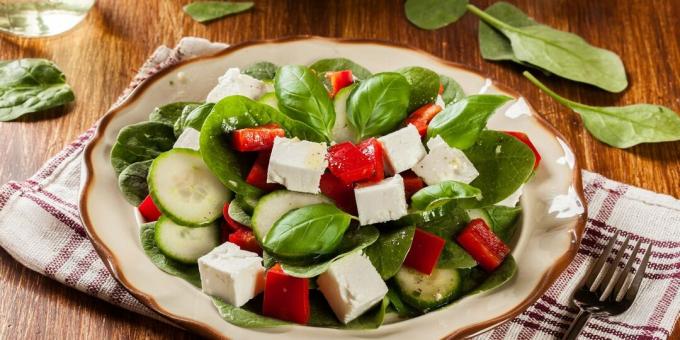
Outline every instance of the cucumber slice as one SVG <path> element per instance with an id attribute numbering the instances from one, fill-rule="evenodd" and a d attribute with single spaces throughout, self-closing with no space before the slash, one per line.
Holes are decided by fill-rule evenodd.
<path id="1" fill-rule="evenodd" d="M 277 221 L 286 213 L 291 210 L 314 204 L 323 203 L 332 203 L 332 201 L 323 195 L 296 192 L 285 190 L 279 190 L 266 195 L 261 198 L 255 208 L 251 219 L 252 223 L 252 228 L 257 240 L 261 242 L 276 221 Z"/>
<path id="2" fill-rule="evenodd" d="M 260 103 L 268 105 L 278 110 L 278 100 L 276 96 L 275 92 L 268 92 L 261 96 L 257 101 Z"/>
<path id="3" fill-rule="evenodd" d="M 211 224 L 201 227 L 190 227 L 177 224 L 166 216 L 161 216 L 156 223 L 154 236 L 156 244 L 162 253 L 168 257 L 181 262 L 189 264 L 195 264 L 198 258 L 206 254 L 216 247 L 220 245 L 220 227 L 216 224 Z"/>
<path id="4" fill-rule="evenodd" d="M 335 122 L 332 132 L 333 134 L 333 140 L 338 143 L 346 141 L 353 141 L 355 137 L 355 133 L 348 121 L 346 113 L 347 109 L 347 101 L 351 92 L 357 85 L 352 85 L 342 89 L 335 95 L 334 102 L 334 107 L 336 115 Z"/>
<path id="5" fill-rule="evenodd" d="M 441 306 L 456 298 L 461 290 L 461 275 L 457 269 L 443 268 L 435 268 L 431 274 L 427 275 L 408 267 L 402 266 L 398 273 L 394 276 L 396 285 L 404 302 L 420 310 L 425 311 Z"/>
<path id="6" fill-rule="evenodd" d="M 180 225 L 197 226 L 208 224 L 222 216 L 222 210 L 224 203 L 230 200 L 231 194 L 211 172 L 203 162 L 200 152 L 190 149 L 176 148 L 159 155 L 153 162 L 149 171 L 148 181 L 151 196 L 161 212 Z"/>
<path id="7" fill-rule="evenodd" d="M 229 204 L 227 213 L 233 220 L 245 226 L 250 227 L 252 226 L 251 216 L 245 211 L 241 205 L 240 200 L 234 199 Z"/>
<path id="8" fill-rule="evenodd" d="M 486 222 L 487 226 L 493 230 L 494 225 L 492 220 L 490 216 L 486 210 L 484 209 L 468 209 L 467 212 L 470 220 L 476 219 L 480 218 Z"/>

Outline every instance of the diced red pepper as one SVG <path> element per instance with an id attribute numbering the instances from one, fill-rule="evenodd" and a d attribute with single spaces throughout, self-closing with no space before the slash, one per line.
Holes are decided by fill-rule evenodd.
<path id="1" fill-rule="evenodd" d="M 262 313 L 267 316 L 282 320 L 294 322 L 300 324 L 305 324 L 309 321 L 310 315 L 309 292 L 309 279 L 293 277 L 284 273 L 279 264 L 277 264 L 266 272 L 263 307 Z"/>
<path id="2" fill-rule="evenodd" d="M 223 216 L 228 228 L 232 232 L 242 228 L 247 228 L 247 227 L 234 220 L 229 216 L 228 211 L 230 203 L 231 202 L 228 202 L 224 204 L 223 211 Z"/>
<path id="3" fill-rule="evenodd" d="M 536 169 L 540 163 L 541 157 L 539 153 L 529 138 L 525 133 L 514 131 L 504 131 L 504 134 L 505 133 L 512 136 L 516 138 L 525 144 L 531 149 L 535 156 L 534 170 L 535 169 Z"/>
<path id="4" fill-rule="evenodd" d="M 410 200 L 411 196 L 424 187 L 425 185 L 424 181 L 419 177 L 413 172 L 413 171 L 409 170 L 402 173 L 401 175 L 403 179 L 405 192 L 407 200 Z"/>
<path id="5" fill-rule="evenodd" d="M 375 169 L 375 164 L 365 155 L 361 151 L 358 147 L 350 142 L 344 142 L 331 146 L 328 150 L 328 168 L 330 172 L 342 181 L 347 184 L 369 179 L 374 175 Z"/>
<path id="6" fill-rule="evenodd" d="M 510 251 L 509 247 L 503 243 L 497 235 L 493 233 L 483 219 L 472 219 L 458 236 L 457 241 L 477 262 L 483 269 L 490 272 L 496 269 L 503 261 Z"/>
<path id="7" fill-rule="evenodd" d="M 256 127 L 235 130 L 232 134 L 232 145 L 237 151 L 244 152 L 270 150 L 273 146 L 275 137 L 285 137 L 285 131 L 276 124 L 273 123 Z"/>
<path id="8" fill-rule="evenodd" d="M 260 254 L 262 254 L 262 250 L 256 238 L 251 230 L 247 228 L 241 228 L 228 235 L 228 241 L 237 245 L 242 249 L 245 250 Z"/>
<path id="9" fill-rule="evenodd" d="M 348 213 L 353 215 L 357 215 L 357 210 L 354 192 L 354 188 L 352 184 L 347 184 L 342 181 L 331 173 L 327 172 L 321 176 L 320 185 L 320 189 L 323 194 L 333 200 L 339 208 Z"/>
<path id="10" fill-rule="evenodd" d="M 231 227 L 225 222 L 222 222 L 220 225 L 220 243 L 223 243 L 229 241 L 229 236 L 232 231 Z"/>
<path id="11" fill-rule="evenodd" d="M 341 89 L 346 87 L 352 84 L 354 80 L 353 79 L 352 70 L 340 70 L 342 71 L 328 72 L 327 71 L 326 76 L 329 80 L 331 84 L 332 88 L 330 93 L 330 97 L 334 97 Z"/>
<path id="12" fill-rule="evenodd" d="M 378 182 L 384 179 L 383 148 L 381 143 L 375 138 L 370 138 L 365 140 L 358 144 L 358 147 L 363 154 L 373 163 L 374 173 L 366 182 L 373 183 Z"/>
<path id="13" fill-rule="evenodd" d="M 444 88 L 443 84 L 440 83 L 439 88 L 438 94 L 440 95 L 444 92 Z"/>
<path id="14" fill-rule="evenodd" d="M 404 262 L 404 265 L 411 267 L 427 275 L 431 274 L 437 263 L 441 253 L 445 245 L 446 240 L 434 234 L 421 230 L 423 229 L 416 228 L 413 240 L 411 246 Z"/>
<path id="15" fill-rule="evenodd" d="M 267 183 L 267 174 L 269 161 L 271 153 L 268 151 L 261 151 L 258 155 L 251 169 L 246 178 L 246 182 L 256 187 L 265 191 L 272 191 L 280 188 L 280 185 L 273 183 Z"/>
<path id="16" fill-rule="evenodd" d="M 141 214 L 147 222 L 157 221 L 161 215 L 161 213 L 153 201 L 150 195 L 148 195 L 139 205 L 138 209 Z"/>
<path id="17" fill-rule="evenodd" d="M 426 136 L 428 126 L 430 122 L 442 109 L 439 105 L 429 103 L 422 106 L 409 115 L 409 117 L 404 121 L 405 125 L 412 124 L 416 127 L 421 136 Z"/>

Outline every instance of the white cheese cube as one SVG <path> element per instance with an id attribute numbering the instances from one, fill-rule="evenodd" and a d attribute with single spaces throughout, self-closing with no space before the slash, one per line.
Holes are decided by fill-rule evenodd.
<path id="1" fill-rule="evenodd" d="M 177 139 L 172 148 L 185 148 L 192 149 L 198 151 L 200 143 L 200 132 L 195 129 L 190 127 L 186 127 Z"/>
<path id="2" fill-rule="evenodd" d="M 414 125 L 410 124 L 408 126 L 379 138 L 379 140 L 382 144 L 384 152 L 392 173 L 397 174 L 409 169 L 415 165 L 426 155 L 426 151 L 421 141 L 421 137 L 417 129 Z"/>
<path id="3" fill-rule="evenodd" d="M 516 207 L 518 203 L 523 192 L 523 189 L 524 185 L 521 185 L 517 190 L 507 197 L 501 201 L 497 203 L 496 204 L 496 205 L 509 207 L 512 208 Z"/>
<path id="4" fill-rule="evenodd" d="M 355 197 L 360 223 L 361 225 L 365 225 L 396 220 L 407 214 L 407 206 L 403 179 L 399 174 L 383 180 L 375 184 L 354 188 Z"/>
<path id="5" fill-rule="evenodd" d="M 441 95 L 438 95 L 436 99 L 435 104 L 441 107 L 442 109 L 443 110 L 446 106 L 446 104 Z"/>
<path id="6" fill-rule="evenodd" d="M 427 185 L 433 185 L 445 181 L 452 180 L 468 184 L 474 180 L 479 174 L 475 167 L 461 150 L 449 146 L 439 135 L 427 142 L 430 152 L 417 164 L 412 169 L 416 174 L 424 180 Z"/>
<path id="7" fill-rule="evenodd" d="M 326 157 L 327 153 L 327 148 L 325 143 L 318 143 L 307 141 L 302 141 L 296 138 L 292 139 L 279 137 L 276 137 L 272 151 L 268 168 L 267 179 L 267 183 L 278 183 L 284 185 L 288 190 L 309 193 L 320 193 L 319 187 L 320 179 L 328 165 Z"/>
<path id="8" fill-rule="evenodd" d="M 198 264 L 203 292 L 208 295 L 217 297 L 232 305 L 239 307 L 243 305 L 263 291 L 264 287 L 264 270 L 261 257 L 254 253 L 240 249 L 238 245 L 227 242 L 198 259 Z"/>
<path id="9" fill-rule="evenodd" d="M 321 291 L 339 320 L 346 324 L 359 316 L 381 301 L 388 291 L 386 284 L 368 258 L 359 251 L 332 263 L 327 271 L 320 275 L 317 281 L 320 292 Z"/>
<path id="10" fill-rule="evenodd" d="M 257 99 L 269 90 L 271 87 L 265 83 L 246 74 L 242 74 L 238 68 L 229 68 L 218 80 L 218 84 L 210 91 L 206 99 L 206 102 L 215 103 L 225 97 L 233 95 L 241 95 L 253 99 Z"/>

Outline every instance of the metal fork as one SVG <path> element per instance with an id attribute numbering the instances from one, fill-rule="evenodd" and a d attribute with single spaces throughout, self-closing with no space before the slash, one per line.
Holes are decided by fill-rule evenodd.
<path id="1" fill-rule="evenodd" d="M 648 245 L 641 262 L 634 276 L 630 281 L 631 270 L 642 242 L 638 241 L 622 270 L 617 270 L 629 243 L 629 237 L 626 237 L 622 245 L 616 253 L 614 260 L 607 266 L 607 259 L 615 252 L 614 247 L 620 232 L 616 231 L 609 241 L 604 251 L 580 283 L 580 287 L 574 292 L 573 299 L 574 304 L 580 308 L 579 312 L 563 339 L 568 340 L 576 339 L 584 326 L 591 316 L 611 316 L 618 315 L 626 311 L 632 304 L 638 293 L 651 252 L 652 244 Z"/>

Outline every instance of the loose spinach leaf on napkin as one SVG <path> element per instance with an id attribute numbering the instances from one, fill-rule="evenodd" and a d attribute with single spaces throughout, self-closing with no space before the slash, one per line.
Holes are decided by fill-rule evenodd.
<path id="1" fill-rule="evenodd" d="M 405 13 L 409 21 L 421 29 L 433 30 L 444 27 L 458 20 L 461 16 L 465 14 L 468 0 L 407 0 L 405 3 Z"/>
<path id="2" fill-rule="evenodd" d="M 149 117 L 149 121 L 158 122 L 166 124 L 172 126 L 174 126 L 177 120 L 182 116 L 185 111 L 187 114 L 202 104 L 194 102 L 176 102 L 157 107 L 150 113 Z"/>
<path id="3" fill-rule="evenodd" d="M 111 151 L 111 163 L 117 175 L 130 165 L 134 163 L 154 159 L 163 152 L 170 150 L 175 142 L 175 136 L 173 131 L 173 127 L 163 123 L 155 122 L 142 122 L 137 124 L 129 125 L 121 130 Z"/>
<path id="4" fill-rule="evenodd" d="M 365 253 L 381 276 L 383 280 L 387 280 L 396 274 L 401 267 L 404 261 L 412 243 L 415 231 L 415 226 L 408 226 L 399 228 L 392 228 L 388 230 L 383 229 L 378 240 L 366 249 Z"/>
<path id="5" fill-rule="evenodd" d="M 134 206 L 138 206 L 145 198 L 149 193 L 147 178 L 150 166 L 153 160 L 146 160 L 148 161 L 137 162 L 130 165 L 121 172 L 118 179 L 118 184 L 121 191 L 128 202 Z"/>
<path id="6" fill-rule="evenodd" d="M 187 281 L 198 288 L 201 288 L 201 283 L 199 271 L 197 265 L 192 265 L 184 264 L 169 258 L 164 255 L 157 246 L 154 238 L 155 228 L 155 222 L 142 224 L 140 231 L 141 242 L 143 249 L 154 265 L 155 265 L 161 270 L 171 275 L 179 277 Z"/>
<path id="7" fill-rule="evenodd" d="M 254 6 L 254 2 L 242 2 L 220 1 L 196 1 L 184 6 L 183 8 L 184 12 L 191 16 L 195 20 L 199 22 L 205 22 L 246 11 Z"/>
<path id="8" fill-rule="evenodd" d="M 267 61 L 262 61 L 250 65 L 244 69 L 243 69 L 242 73 L 262 81 L 274 79 L 279 68 L 277 65 Z"/>
<path id="9" fill-rule="evenodd" d="M 43 59 L 21 59 L 10 61 L 0 61 L 0 121 L 9 121 L 17 118 L 25 114 L 32 113 L 56 107 L 72 102 L 75 98 L 72 90 L 65 80 L 64 74 L 50 61 Z"/>

